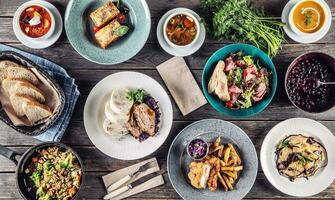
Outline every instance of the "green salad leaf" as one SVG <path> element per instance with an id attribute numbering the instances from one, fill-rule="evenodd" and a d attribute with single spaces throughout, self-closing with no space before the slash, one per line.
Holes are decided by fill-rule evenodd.
<path id="1" fill-rule="evenodd" d="M 241 95 L 241 96 L 243 100 L 241 102 L 240 100 L 241 106 L 241 108 L 248 108 L 252 106 L 252 102 L 251 98 L 254 92 L 252 91 L 254 90 L 245 90 Z"/>
<path id="2" fill-rule="evenodd" d="M 243 69 L 241 67 L 237 67 L 235 68 L 229 72 L 228 77 L 228 82 L 239 86 L 240 85 L 242 84 L 243 78 Z"/>
<path id="3" fill-rule="evenodd" d="M 248 56 L 244 56 L 243 59 L 247 65 L 253 64 L 254 62 L 253 57 L 249 55 Z"/>

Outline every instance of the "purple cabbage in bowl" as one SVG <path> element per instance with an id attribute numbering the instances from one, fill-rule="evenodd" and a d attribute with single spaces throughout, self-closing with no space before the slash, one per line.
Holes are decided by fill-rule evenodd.
<path id="1" fill-rule="evenodd" d="M 208 153 L 208 147 L 209 149 L 208 143 L 201 139 L 198 138 L 193 140 L 187 145 L 187 152 L 190 157 L 196 160 L 200 160 L 206 157 Z"/>

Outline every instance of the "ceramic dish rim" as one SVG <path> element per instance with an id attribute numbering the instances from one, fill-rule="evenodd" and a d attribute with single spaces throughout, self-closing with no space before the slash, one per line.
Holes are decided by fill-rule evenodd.
<path id="1" fill-rule="evenodd" d="M 265 52 L 258 48 L 252 45 L 244 43 L 234 43 L 236 44 L 232 44 L 226 45 L 220 48 L 213 53 L 207 60 L 204 66 L 204 68 L 202 74 L 202 90 L 209 104 L 218 112 L 223 115 L 229 116 L 235 118 L 248 118 L 256 115 L 260 113 L 266 109 L 269 106 L 273 99 L 277 90 L 278 80 L 276 68 L 272 60 Z M 220 111 L 220 108 L 217 106 L 212 104 L 212 102 L 209 97 L 215 94 L 209 94 L 207 88 L 208 82 L 205 83 L 205 69 L 210 68 L 214 70 L 215 66 L 209 66 L 209 62 L 211 58 L 217 57 L 216 54 L 221 51 L 225 48 L 233 47 L 237 47 L 238 46 L 243 46 L 248 47 L 254 49 L 260 53 L 267 57 L 272 65 L 271 67 L 272 77 L 274 84 L 273 86 L 269 86 L 274 88 L 274 91 L 271 91 L 270 95 L 268 95 L 267 100 L 268 101 L 265 106 L 257 111 L 258 112 L 253 112 L 252 114 L 240 116 L 236 115 L 227 114 L 226 111 Z M 256 105 L 252 105 L 250 108 L 244 109 L 234 110 L 227 108 L 229 112 L 231 112 L 237 111 L 234 113 L 245 111 L 251 108 Z M 268 69 L 271 68 L 268 66 L 264 66 Z M 260 100 L 264 102 L 265 99 Z M 219 102 L 223 103 L 222 101 Z M 222 59 L 224 58 L 219 58 Z M 256 102 L 259 103 L 261 102 Z"/>
<path id="2" fill-rule="evenodd" d="M 167 160 L 167 169 L 169 180 L 172 186 L 179 196 L 184 199 L 184 195 L 182 195 L 173 182 L 171 176 L 169 172 L 171 170 L 169 166 L 170 159 L 172 148 L 172 147 L 181 134 L 191 127 L 192 126 L 201 123 L 205 121 L 218 121 L 222 122 L 227 123 L 239 129 L 244 136 L 246 136 L 247 140 L 251 143 L 253 148 L 252 148 L 255 155 L 255 160 L 258 162 L 255 164 L 256 170 L 254 171 L 256 171 L 254 179 L 252 181 L 253 183 L 248 190 L 246 194 L 248 194 L 252 188 L 255 183 L 259 168 L 257 151 L 256 151 L 254 143 L 252 141 L 246 132 L 241 128 L 232 122 L 221 119 L 211 118 L 206 118 L 208 119 L 204 119 L 196 121 L 188 125 L 181 130 L 179 132 L 172 141 L 168 151 Z"/>
<path id="3" fill-rule="evenodd" d="M 319 52 L 306 52 L 308 53 L 304 53 L 295 58 L 289 65 L 285 73 L 284 84 L 286 94 L 291 103 L 297 108 L 305 113 L 312 114 L 321 114 L 326 112 L 330 110 L 335 106 L 335 102 L 334 101 L 333 105 L 326 109 L 320 112 L 310 112 L 299 107 L 294 103 L 289 94 L 287 86 L 287 82 L 288 76 L 292 69 L 298 62 L 300 60 L 305 56 L 308 56 L 316 54 L 320 54 L 333 60 L 335 64 L 335 58 L 325 53 Z M 335 67 L 333 70 L 335 76 Z"/>

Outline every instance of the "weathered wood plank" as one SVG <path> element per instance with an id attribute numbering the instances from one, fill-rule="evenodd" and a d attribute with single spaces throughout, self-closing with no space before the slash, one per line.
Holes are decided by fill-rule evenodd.
<path id="1" fill-rule="evenodd" d="M 172 56 L 168 54 L 157 44 L 146 44 L 142 50 L 135 56 L 131 59 L 123 63 L 115 65 L 101 65 L 90 62 L 82 57 L 74 50 L 70 44 L 62 44 L 58 43 L 53 46 L 43 50 L 31 49 L 21 44 L 9 44 L 12 46 L 46 58 L 62 66 L 68 70 L 78 71 L 80 69 L 88 69 L 95 70 L 99 69 L 118 70 L 126 69 L 130 70 L 134 69 L 138 70 L 143 69 L 154 69 L 158 65 L 172 57 Z M 335 57 L 335 51 L 334 44 L 284 44 L 276 57 L 273 58 L 273 62 L 277 68 L 287 68 L 293 59 L 307 52 L 323 52 Z M 227 44 L 204 44 L 201 49 L 192 55 L 184 58 L 191 69 L 203 69 L 204 66 L 208 58 L 217 50 L 226 45 Z M 107 72 L 102 74 L 107 74 Z"/>
<path id="2" fill-rule="evenodd" d="M 8 18 L 1 18 L 0 23 L 0 42 L 7 43 L 19 43 L 19 41 L 16 37 L 13 31 L 12 24 L 12 18 L 10 17 Z M 158 43 L 158 42 L 156 34 L 156 29 L 160 18 L 152 18 L 152 22 L 151 29 L 149 37 L 147 41 L 147 43 Z M 335 29 L 331 28 L 325 37 L 314 43 L 325 43 L 329 44 L 331 43 L 335 43 Z M 224 40 L 220 41 L 213 38 L 211 36 L 209 33 L 207 33 L 205 42 L 206 44 L 219 43 L 230 43 L 232 42 L 228 40 Z M 64 30 L 63 30 L 62 34 L 60 38 L 57 42 L 58 43 L 69 43 Z M 297 43 L 286 36 L 286 41 L 283 43 Z M 335 22 L 335 18 L 333 18 L 332 23 L 333 25 Z"/>
<path id="3" fill-rule="evenodd" d="M 81 131 L 72 132 L 72 127 L 68 128 L 68 132 L 61 141 L 74 147 L 83 161 L 87 171 L 113 171 L 139 161 L 123 161 L 110 158 L 93 146 L 77 146 L 80 145 L 92 145 L 88 138 L 82 125 L 77 129 Z M 235 121 L 233 123 L 241 127 L 248 135 L 253 142 L 258 153 L 260 152 L 261 147 L 264 137 L 272 127 L 276 125 L 280 121 Z M 158 158 L 160 164 L 166 169 L 166 160 L 169 147 L 171 143 L 178 133 L 191 122 L 174 122 L 172 129 L 167 140 L 161 148 L 160 148 L 154 153 L 147 157 L 152 157 L 154 156 Z M 0 157 L 0 171 L 14 171 L 15 167 L 13 163 L 4 157 Z M 38 143 L 37 141 L 32 139 L 15 133 L 10 134 L 19 139 L 16 145 L 19 145 L 21 141 L 26 145 L 30 145 Z M 335 124 L 331 121 L 321 121 L 321 123 L 328 127 L 333 132 L 335 132 Z M 0 135 L 0 143 L 5 144 L 12 145 L 12 143 L 8 141 L 6 137 Z M 15 146 L 9 147 L 18 152 L 23 152 L 29 147 L 18 147 Z M 261 171 L 260 166 L 258 171 Z M 25 138 L 27 142 L 24 142 Z"/>
<path id="4" fill-rule="evenodd" d="M 335 108 L 327 112 L 319 114 L 310 114 L 299 110 L 294 107 L 290 102 L 285 92 L 284 87 L 284 77 L 285 72 L 281 69 L 278 74 L 279 74 L 278 88 L 275 96 L 272 103 L 261 113 L 251 118 L 245 118 L 251 120 L 281 120 L 293 117 L 309 117 L 314 118 L 320 120 L 331 120 L 335 119 Z M 195 120 L 207 118 L 217 118 L 233 120 L 235 119 L 228 116 L 224 116 L 216 111 L 208 104 L 193 112 L 186 116 L 182 116 L 179 110 L 173 101 L 172 101 L 174 109 L 174 120 Z M 109 74 L 105 72 L 105 74 L 96 70 L 94 75 L 88 71 L 87 72 L 81 71 L 79 76 L 76 78 L 82 92 L 83 96 L 82 101 L 84 102 L 86 98 L 86 95 L 95 84 L 95 82 L 100 80 Z M 84 103 L 81 104 L 79 103 L 74 114 L 73 119 L 76 120 L 81 120 Z M 152 77 L 161 83 L 165 87 L 161 79 L 156 71 L 146 70 L 144 71 L 140 71 Z M 199 85 L 201 85 L 201 75 L 202 71 L 198 70 L 193 70 L 193 73 Z"/>
<path id="5" fill-rule="evenodd" d="M 260 147 L 265 136 L 271 128 L 281 121 L 233 121 L 233 123 L 242 128 L 249 136 L 253 141 L 256 146 Z M 68 144 L 72 146 L 93 146 L 87 135 L 82 121 L 72 121 L 69 126 L 61 142 Z M 0 134 L 0 144 L 8 146 L 29 145 L 33 145 L 38 144 L 41 142 L 31 137 L 16 132 L 4 124 L 5 123 L 0 122 L 0 132 L 6 134 Z M 175 137 L 183 128 L 192 123 L 192 121 L 174 121 L 173 125 L 168 138 L 164 144 L 165 146 L 169 146 Z M 331 130 L 335 134 L 335 123 L 332 121 L 319 121 Z"/>
<path id="6" fill-rule="evenodd" d="M 265 178 L 264 174 L 260 173 L 257 178 L 253 187 L 246 197 L 245 199 L 294 199 L 294 197 L 290 197 L 286 195 L 281 193 L 271 186 L 269 182 Z M 86 178 L 83 188 L 79 196 L 79 199 L 102 199 L 106 192 L 103 184 L 101 178 L 105 173 L 98 173 L 94 172 L 92 173 L 87 173 L 85 178 Z M 166 174 L 165 173 L 164 178 L 166 184 L 141 193 L 133 196 L 130 199 L 181 199 L 178 195 L 174 190 Z M 5 180 L 0 183 L 0 199 L 20 199 L 20 195 L 16 187 L 15 178 L 15 173 L 0 173 L 0 180 Z M 333 199 L 335 192 L 335 182 L 327 189 L 319 194 L 309 198 L 303 198 L 306 199 Z"/>
<path id="7" fill-rule="evenodd" d="M 154 0 L 147 0 L 150 10 L 152 17 L 159 17 L 163 15 L 167 11 L 174 8 L 179 7 L 184 7 L 192 9 L 199 12 L 199 0 L 158 0 L 160 1 Z M 285 5 L 288 0 L 270 0 L 272 1 L 264 0 L 250 0 L 254 7 L 263 7 L 265 10 L 267 12 L 274 16 L 281 16 L 281 12 Z M 26 1 L 23 0 L 10 1 L 6 0 L 0 0 L 0 16 L 13 16 L 17 7 Z M 65 10 L 68 0 L 50 0 L 50 2 L 54 4 L 60 11 L 63 14 Z M 335 12 L 335 2 L 332 0 L 326 0 L 331 9 L 333 15 Z"/>

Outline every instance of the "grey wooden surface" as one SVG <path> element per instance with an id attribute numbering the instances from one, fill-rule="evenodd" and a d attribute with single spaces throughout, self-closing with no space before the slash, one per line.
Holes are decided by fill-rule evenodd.
<path id="1" fill-rule="evenodd" d="M 82 119 L 83 108 L 86 98 L 90 91 L 97 82 L 111 73 L 127 70 L 132 70 L 144 73 L 149 75 L 164 85 L 155 68 L 159 64 L 172 57 L 161 49 L 157 41 L 155 30 L 159 19 L 167 11 L 175 7 L 185 7 L 198 10 L 199 0 L 147 0 L 152 16 L 152 27 L 149 39 L 143 49 L 132 59 L 121 64 L 108 66 L 98 65 L 84 59 L 72 48 L 67 39 L 64 32 L 56 44 L 46 49 L 40 50 L 33 50 L 24 46 L 15 38 L 11 24 L 14 13 L 18 6 L 22 4 L 25 0 L 0 0 L 0 42 L 15 47 L 37 54 L 53 61 L 63 66 L 76 81 L 82 94 L 77 104 L 70 124 L 62 142 L 73 146 L 82 158 L 87 171 L 87 175 L 83 190 L 80 195 L 80 199 L 101 199 L 105 193 L 101 178 L 105 174 L 130 165 L 140 161 L 122 161 L 110 158 L 99 151 L 90 141 L 85 131 Z M 250 137 L 254 143 L 258 153 L 263 140 L 267 132 L 277 123 L 288 118 L 297 117 L 308 117 L 319 121 L 335 133 L 335 108 L 325 113 L 314 115 L 304 113 L 293 107 L 286 96 L 283 84 L 285 72 L 290 62 L 296 57 L 306 52 L 319 51 L 335 56 L 335 0 L 326 0 L 332 11 L 333 19 L 332 27 L 326 37 L 314 44 L 298 44 L 289 39 L 284 43 L 278 55 L 273 59 L 278 71 L 279 79 L 277 92 L 274 99 L 267 109 L 255 117 L 239 120 L 235 120 L 217 113 L 210 105 L 206 105 L 185 117 L 183 117 L 173 101 L 174 119 L 173 126 L 168 139 L 160 149 L 152 155 L 156 157 L 163 169 L 166 169 L 166 158 L 169 145 L 173 139 L 183 127 L 197 120 L 208 118 L 217 118 L 229 120 L 242 128 Z M 202 48 L 194 54 L 185 58 L 199 84 L 201 83 L 201 75 L 204 64 L 208 58 L 213 52 L 231 41 L 218 41 L 208 37 Z M 0 199 L 21 199 L 15 184 L 15 164 L 0 156 Z M 39 141 L 15 132 L 0 121 L 0 144 L 4 145 L 20 152 L 25 151 L 29 146 L 40 143 Z M 260 166 L 259 171 L 255 184 L 245 199 L 295 199 L 281 193 L 272 187 L 263 174 Z M 166 184 L 134 196 L 128 199 L 181 199 L 172 188 L 166 174 L 165 177 Z M 257 7 L 263 7 L 266 11 L 279 18 L 282 10 L 287 0 L 252 0 L 253 5 Z M 335 184 L 333 183 L 328 189 L 317 195 L 308 199 L 335 199 Z M 64 16 L 67 0 L 51 0 Z"/>

